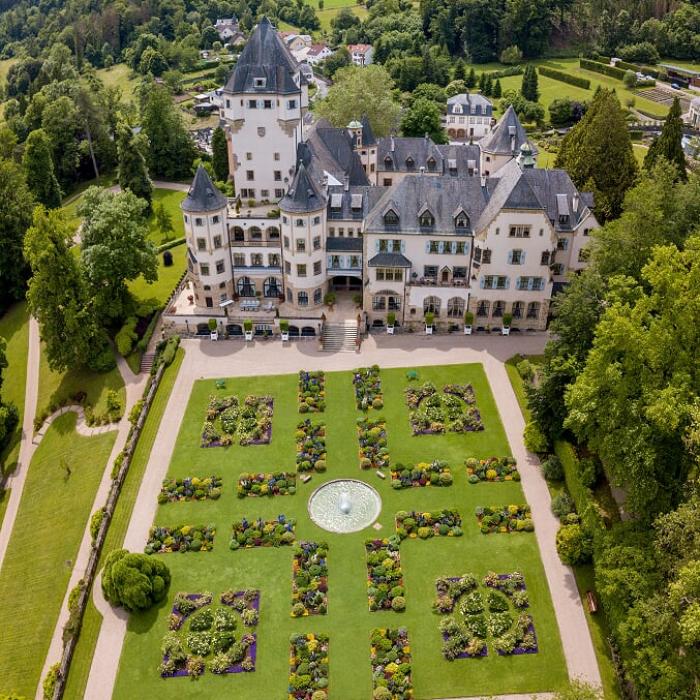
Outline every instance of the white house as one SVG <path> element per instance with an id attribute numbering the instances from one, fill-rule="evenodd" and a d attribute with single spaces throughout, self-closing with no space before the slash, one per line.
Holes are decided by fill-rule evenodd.
<path id="1" fill-rule="evenodd" d="M 347 46 L 347 48 L 353 63 L 358 66 L 365 66 L 372 63 L 374 50 L 371 44 L 352 44 Z"/>
<path id="2" fill-rule="evenodd" d="M 222 41 L 226 42 L 240 33 L 239 23 L 236 17 L 229 18 L 223 18 L 217 19 L 214 26 L 218 33 Z"/>
<path id="3" fill-rule="evenodd" d="M 446 113 L 443 117 L 442 126 L 447 132 L 450 141 L 466 141 L 479 140 L 490 132 L 493 119 L 493 112 L 492 103 L 486 98 L 480 94 L 461 93 L 447 99 Z"/>
<path id="4" fill-rule="evenodd" d="M 700 97 L 694 97 L 691 101 L 689 111 L 687 117 L 687 122 L 693 127 L 700 130 Z"/>

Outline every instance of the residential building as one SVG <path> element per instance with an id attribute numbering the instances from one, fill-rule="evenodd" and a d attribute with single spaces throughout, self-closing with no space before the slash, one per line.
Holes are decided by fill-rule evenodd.
<path id="1" fill-rule="evenodd" d="M 349 44 L 347 48 L 353 63 L 358 66 L 365 66 L 372 63 L 374 50 L 372 45 L 366 44 Z"/>
<path id="2" fill-rule="evenodd" d="M 446 113 L 443 117 L 443 127 L 446 131 L 450 141 L 471 141 L 478 140 L 487 135 L 491 130 L 493 119 L 493 112 L 492 103 L 479 93 L 463 93 L 452 96 L 447 100 Z"/>
<path id="3" fill-rule="evenodd" d="M 234 16 L 229 18 L 221 18 L 216 20 L 214 27 L 217 31 L 221 40 L 226 43 L 237 35 L 241 34 L 238 19 Z"/>

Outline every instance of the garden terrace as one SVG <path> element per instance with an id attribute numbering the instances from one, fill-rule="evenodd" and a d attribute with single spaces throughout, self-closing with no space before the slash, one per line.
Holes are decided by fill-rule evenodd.
<path id="1" fill-rule="evenodd" d="M 366 411 L 371 408 L 379 410 L 383 408 L 383 398 L 379 367 L 375 365 L 367 368 L 360 368 L 353 371 L 353 382 L 355 390 L 355 395 L 356 405 L 358 410 Z"/>
<path id="2" fill-rule="evenodd" d="M 449 486 L 453 484 L 453 479 L 451 471 L 447 463 L 441 460 L 435 460 L 430 463 L 422 462 L 412 466 L 410 465 L 396 464 L 391 471 L 391 486 L 396 490 L 415 487 L 436 486 Z"/>
<path id="3" fill-rule="evenodd" d="M 365 543 L 367 570 L 367 590 L 370 611 L 385 610 L 403 611 L 405 604 L 403 577 L 400 559 L 399 544 L 395 537 L 390 539 L 370 540 Z"/>
<path id="4" fill-rule="evenodd" d="M 299 409 L 299 413 L 310 413 L 323 412 L 325 409 L 325 374 L 321 371 L 309 371 L 301 370 L 299 374 L 298 399 Z"/>
<path id="5" fill-rule="evenodd" d="M 471 385 L 448 384 L 444 386 L 442 392 L 438 392 L 436 386 L 430 382 L 426 382 L 420 387 L 407 387 L 405 391 L 406 403 L 409 409 L 409 418 L 414 435 L 438 434 L 448 432 L 467 432 L 483 430 L 483 424 L 476 402 L 474 391 Z"/>
<path id="6" fill-rule="evenodd" d="M 233 523 L 232 537 L 230 543 L 230 549 L 235 550 L 242 548 L 267 547 L 276 547 L 293 544 L 295 537 L 295 519 L 287 518 L 283 515 L 279 515 L 276 520 L 264 521 L 260 518 L 252 522 L 244 518 Z"/>
<path id="7" fill-rule="evenodd" d="M 486 459 L 479 459 L 475 457 L 468 458 L 465 462 L 469 483 L 476 484 L 482 481 L 493 482 L 516 481 L 520 481 L 520 475 L 517 469 L 515 458 L 507 457 L 490 457 Z"/>
<path id="8" fill-rule="evenodd" d="M 328 544 L 308 541 L 302 541 L 294 548 L 293 565 L 292 598 L 292 617 L 300 617 L 310 615 L 326 614 L 328 605 L 328 575 L 327 562 Z"/>
<path id="9" fill-rule="evenodd" d="M 321 634 L 292 634 L 290 638 L 288 697 L 295 700 L 317 700 L 321 697 L 326 699 L 326 693 L 329 683 L 329 665 L 328 661 L 329 643 L 329 635 Z M 325 691 L 319 696 L 317 691 Z"/>
<path id="10" fill-rule="evenodd" d="M 512 504 L 500 508 L 491 506 L 480 506 L 476 508 L 475 514 L 481 530 L 482 534 L 521 532 L 533 532 L 534 528 L 529 505 L 525 504 L 518 505 Z"/>
<path id="11" fill-rule="evenodd" d="M 385 695 L 386 700 L 410 700 L 413 696 L 412 680 L 411 651 L 407 629 L 403 627 L 396 629 L 388 629 L 378 628 L 372 631 L 371 638 L 371 658 L 374 693 L 375 698 L 383 696 L 376 693 L 377 688 L 384 687 L 388 690 L 389 695 Z"/>
<path id="12" fill-rule="evenodd" d="M 396 514 L 395 521 L 396 533 L 400 539 L 411 538 L 427 539 L 436 535 L 440 536 L 461 537 L 463 533 L 461 526 L 462 520 L 457 510 L 445 509 L 432 512 L 400 511 Z"/>
<path id="13" fill-rule="evenodd" d="M 144 551 L 149 554 L 180 552 L 191 552 L 208 551 L 212 549 L 215 530 L 214 526 L 194 525 L 182 525 L 174 527 L 155 526 L 150 529 L 147 543 Z"/>
<path id="14" fill-rule="evenodd" d="M 239 478 L 237 490 L 237 494 L 239 498 L 263 496 L 292 495 L 296 492 L 296 475 L 292 472 L 269 472 L 253 474 L 247 473 L 242 473 Z"/>
<path id="15" fill-rule="evenodd" d="M 171 502 L 197 500 L 202 501 L 208 499 L 216 500 L 221 496 L 222 477 L 214 475 L 210 477 L 187 477 L 175 479 L 167 478 L 163 480 L 161 491 L 158 497 L 158 502 L 161 504 Z"/>
<path id="16" fill-rule="evenodd" d="M 172 591 L 213 591 L 259 589 L 263 600 L 258 627 L 256 672 L 218 676 L 207 669 L 196 684 L 186 678 L 162 680 L 157 669 L 163 658 L 159 646 L 167 628 L 170 604 L 130 616 L 113 696 L 114 700 L 154 697 L 164 700 L 221 700 L 233 696 L 253 700 L 288 697 L 290 636 L 313 632 L 330 637 L 329 699 L 366 700 L 374 692 L 369 643 L 374 627 L 408 627 L 412 649 L 411 678 L 415 697 L 424 699 L 518 693 L 527 695 L 564 689 L 568 676 L 536 537 L 482 537 L 473 516 L 478 505 L 526 502 L 520 482 L 510 481 L 469 487 L 464 458 L 511 454 L 493 397 L 481 365 L 426 366 L 381 369 L 384 409 L 368 416 L 381 416 L 386 425 L 392 464 L 414 465 L 439 459 L 452 466 L 453 487 L 392 489 L 388 468 L 385 481 L 363 471 L 383 499 L 376 530 L 369 528 L 343 535 L 324 531 L 309 518 L 307 497 L 326 480 L 358 479 L 357 411 L 351 371 L 325 373 L 326 409 L 320 416 L 298 414 L 298 374 L 227 378 L 220 388 L 214 379 L 194 380 L 188 400 L 184 404 L 176 386 L 170 406 L 184 412 L 165 475 L 170 478 L 221 473 L 225 484 L 220 499 L 159 505 L 152 521 L 157 524 L 212 523 L 218 528 L 214 548 L 204 556 L 168 556 Z M 431 611 L 437 577 L 458 575 L 470 570 L 481 580 L 488 571 L 523 573 L 527 582 L 531 613 L 535 621 L 539 654 L 501 656 L 492 650 L 478 662 L 448 662 L 443 655 L 437 616 Z M 411 368 L 419 374 L 418 384 L 430 381 L 439 387 L 452 383 L 473 385 L 485 429 L 477 432 L 435 434 L 413 439 L 404 391 L 411 383 L 406 374 Z M 201 428 L 210 395 L 233 395 L 242 403 L 246 395 L 269 395 L 274 399 L 273 440 L 254 449 L 235 443 L 225 450 L 200 449 Z M 313 486 L 308 489 L 297 479 L 297 494 L 283 498 L 238 498 L 236 486 L 242 473 L 295 472 L 297 423 L 306 418 L 324 421 L 328 470 L 324 476 L 311 472 Z M 329 604 L 326 614 L 292 618 L 292 560 L 299 541 L 329 542 Z M 469 522 L 462 537 L 432 537 L 429 546 L 408 538 L 399 543 L 393 516 L 400 511 L 434 512 L 448 508 L 457 510 Z M 233 521 L 260 518 L 265 522 L 274 521 L 280 513 L 295 520 L 296 542 L 290 546 L 260 547 L 236 553 L 227 547 Z M 392 572 L 399 577 L 380 595 L 404 598 L 405 610 L 399 613 L 386 606 L 370 611 L 366 540 L 393 543 Z M 385 550 L 376 565 L 390 557 Z M 84 697 L 79 689 L 68 697 Z M 156 439 L 155 453 L 163 444 Z"/>
<path id="17" fill-rule="evenodd" d="M 364 470 L 369 469 L 380 469 L 389 466 L 390 461 L 387 445 L 387 436 L 386 423 L 383 418 L 379 418 L 374 420 L 366 418 L 358 418 L 357 423 L 359 450 L 360 467 Z"/>
<path id="18" fill-rule="evenodd" d="M 308 419 L 306 419 L 297 425 L 296 436 L 296 464 L 298 472 L 307 472 L 311 471 L 322 472 L 326 471 L 326 456 L 325 423 L 315 424 Z"/>
<path id="19" fill-rule="evenodd" d="M 241 445 L 259 445 L 268 444 L 271 440 L 273 408 L 273 399 L 269 396 L 246 396 L 242 406 L 236 396 L 223 396 L 211 395 L 208 405 L 201 440 L 202 447 L 227 447 L 236 442 Z"/>

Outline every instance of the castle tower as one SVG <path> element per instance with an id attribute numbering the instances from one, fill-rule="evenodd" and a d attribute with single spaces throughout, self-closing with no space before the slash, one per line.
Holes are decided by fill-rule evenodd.
<path id="1" fill-rule="evenodd" d="M 511 104 L 490 133 L 480 141 L 481 156 L 480 169 L 481 174 L 487 176 L 494 176 L 500 168 L 518 156 L 521 147 L 524 143 L 528 143 L 527 134 Z M 531 147 L 531 155 L 537 152 Z"/>
<path id="2" fill-rule="evenodd" d="M 220 304 L 232 298 L 233 290 L 233 280 L 226 223 L 227 207 L 227 199 L 214 185 L 204 167 L 200 165 L 186 197 L 181 204 L 184 220 L 184 225 L 187 248 L 187 276 L 194 289 L 194 302 L 197 307 L 210 308 L 219 310 Z"/>
<path id="3" fill-rule="evenodd" d="M 243 200 L 276 201 L 282 198 L 294 174 L 297 146 L 303 138 L 303 118 L 308 108 L 308 87 L 296 61 L 268 19 L 264 17 L 251 35 L 224 90 L 223 118 L 227 122 L 230 141 L 232 170 L 236 191 Z"/>
<path id="4" fill-rule="evenodd" d="M 351 121 L 347 128 L 348 133 L 352 139 L 353 149 L 358 155 L 364 170 L 371 184 L 377 184 L 377 142 L 370 125 L 368 117 L 364 115 L 361 121 Z"/>
<path id="5" fill-rule="evenodd" d="M 326 197 L 310 176 L 303 163 L 300 163 L 290 189 L 279 203 L 280 208 L 285 278 L 285 300 L 301 313 L 310 308 L 316 308 L 322 305 L 327 286 L 325 241 L 326 215 Z"/>

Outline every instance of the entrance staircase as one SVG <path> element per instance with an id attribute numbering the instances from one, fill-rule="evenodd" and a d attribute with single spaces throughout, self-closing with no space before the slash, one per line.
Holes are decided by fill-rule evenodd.
<path id="1" fill-rule="evenodd" d="M 327 352 L 355 352 L 357 347 L 358 330 L 356 320 L 346 320 L 339 323 L 325 323 L 321 338 L 323 350 Z"/>
<path id="2" fill-rule="evenodd" d="M 153 353 L 144 353 L 141 358 L 140 369 L 140 373 L 149 373 L 153 365 L 155 354 Z"/>

